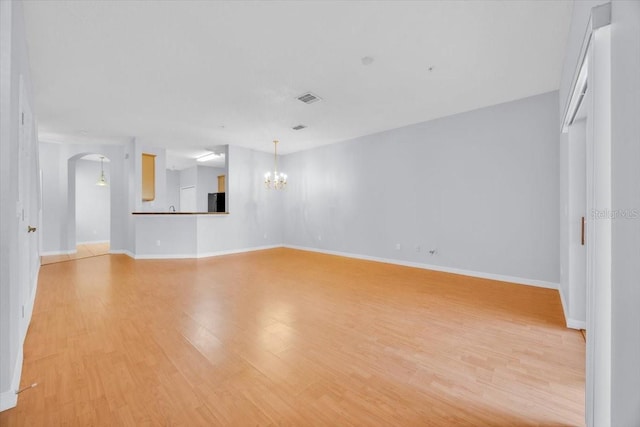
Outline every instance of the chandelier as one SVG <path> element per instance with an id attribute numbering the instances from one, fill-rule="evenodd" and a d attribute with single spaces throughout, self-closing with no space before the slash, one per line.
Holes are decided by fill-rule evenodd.
<path id="1" fill-rule="evenodd" d="M 96 183 L 96 185 L 101 186 L 107 186 L 107 183 L 105 175 L 103 166 L 104 156 L 102 156 L 100 157 L 101 165 L 101 173 L 99 179 Z"/>
<path id="2" fill-rule="evenodd" d="M 271 172 L 266 172 L 264 181 L 266 189 L 274 189 L 281 190 L 285 188 L 287 183 L 287 175 L 283 173 L 279 173 L 277 169 L 277 147 L 278 141 L 274 139 L 274 169 L 273 176 Z"/>

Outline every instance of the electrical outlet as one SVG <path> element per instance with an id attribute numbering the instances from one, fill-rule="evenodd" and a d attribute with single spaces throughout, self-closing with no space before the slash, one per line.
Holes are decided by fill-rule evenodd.
<path id="1" fill-rule="evenodd" d="M 421 253 L 421 247 L 420 245 L 416 245 L 415 247 L 415 251 L 419 253 L 420 251 Z"/>
<path id="2" fill-rule="evenodd" d="M 438 252 L 437 248 L 434 248 L 430 250 L 429 251 L 430 256 L 434 256 L 438 254 Z"/>
<path id="3" fill-rule="evenodd" d="M 161 245 L 161 241 L 159 240 L 156 241 L 156 246 L 160 246 Z"/>
<path id="4" fill-rule="evenodd" d="M 322 240 L 322 235 L 320 234 L 319 233 L 317 238 L 319 242 L 320 241 Z"/>
<path id="5" fill-rule="evenodd" d="M 401 244 L 399 243 L 397 243 L 395 247 L 396 250 L 401 250 Z"/>

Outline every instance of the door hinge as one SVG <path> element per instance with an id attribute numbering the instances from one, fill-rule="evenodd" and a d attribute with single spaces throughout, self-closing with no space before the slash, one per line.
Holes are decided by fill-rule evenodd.
<path id="1" fill-rule="evenodd" d="M 21 115 L 21 124 L 24 125 L 24 112 L 22 112 Z"/>

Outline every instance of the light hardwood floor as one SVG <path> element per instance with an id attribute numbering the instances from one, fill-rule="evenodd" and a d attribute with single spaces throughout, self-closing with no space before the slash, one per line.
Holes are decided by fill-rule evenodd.
<path id="1" fill-rule="evenodd" d="M 219 425 L 438 426 L 461 425 L 486 426 L 574 426 L 584 424 L 584 341 L 579 331 L 566 329 L 557 291 L 287 249 L 276 249 L 200 260 L 133 260 L 124 255 L 110 255 L 42 266 L 32 322 L 26 340 L 22 386 L 37 382 L 38 386 L 21 393 L 17 407 L 0 414 L 1 426 L 108 425 Z"/>
<path id="2" fill-rule="evenodd" d="M 95 243 L 93 244 L 81 244 L 77 245 L 77 250 L 75 254 L 67 254 L 43 256 L 41 258 L 41 265 L 67 261 L 109 254 L 109 243 Z"/>

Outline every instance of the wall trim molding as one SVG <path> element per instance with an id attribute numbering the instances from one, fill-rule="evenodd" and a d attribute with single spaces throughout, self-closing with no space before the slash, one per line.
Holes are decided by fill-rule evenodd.
<path id="1" fill-rule="evenodd" d="M 559 284 L 551 282 L 534 279 L 528 279 L 519 277 L 488 273 L 442 266 L 392 259 L 329 250 L 293 245 L 284 245 L 284 247 L 292 249 L 315 252 L 346 257 L 411 267 L 435 271 L 457 274 L 471 277 L 487 279 L 517 284 L 559 290 Z"/>
<path id="2" fill-rule="evenodd" d="M 199 258 L 194 254 L 132 254 L 128 253 L 126 254 L 137 260 L 154 259 L 192 259 Z"/>
<path id="3" fill-rule="evenodd" d="M 46 251 L 40 252 L 39 256 L 44 256 L 63 255 L 67 255 L 76 254 L 78 250 L 62 250 L 60 251 Z"/>
<path id="4" fill-rule="evenodd" d="M 586 330 L 586 321 L 582 321 L 574 319 L 568 318 L 566 318 L 566 324 L 567 328 L 579 330 Z"/>
<path id="5" fill-rule="evenodd" d="M 197 258 L 213 257 L 218 256 L 229 255 L 233 254 L 249 252 L 265 250 L 279 248 L 283 247 L 285 245 L 279 244 L 275 245 L 268 245 L 252 247 L 238 249 L 226 250 L 210 252 L 205 252 L 198 254 Z"/>
<path id="6" fill-rule="evenodd" d="M 109 252 L 109 254 L 123 254 L 135 259 L 135 255 L 131 252 L 127 250 L 119 249 L 110 249 Z"/>
<path id="7" fill-rule="evenodd" d="M 564 315 L 567 328 L 580 330 L 582 329 L 586 330 L 586 321 L 578 320 L 569 317 L 569 312 L 567 306 L 566 301 L 562 287 L 559 287 L 558 291 L 559 291 L 561 301 Z"/>
<path id="8" fill-rule="evenodd" d="M 128 251 L 111 251 L 111 253 L 124 253 L 137 260 L 152 259 L 196 259 L 220 256 L 241 253 L 264 250 L 279 248 L 283 247 L 282 243 L 275 245 L 268 245 L 235 249 L 207 252 L 180 254 L 134 254 Z"/>
<path id="9" fill-rule="evenodd" d="M 110 241 L 108 238 L 107 240 L 103 240 L 87 241 L 77 241 L 77 245 L 90 244 L 98 244 L 109 243 Z"/>

